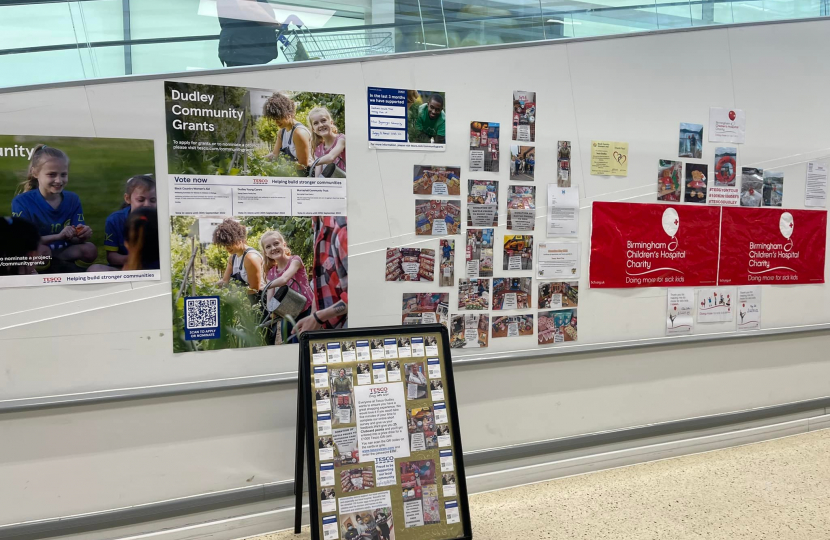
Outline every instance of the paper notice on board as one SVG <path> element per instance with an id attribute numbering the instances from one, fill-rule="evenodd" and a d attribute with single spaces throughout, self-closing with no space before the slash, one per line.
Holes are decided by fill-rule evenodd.
<path id="1" fill-rule="evenodd" d="M 395 458 L 409 457 L 408 434 L 403 386 L 400 382 L 374 385 L 358 386 L 354 387 L 356 419 L 361 462 L 372 461 L 379 456 L 391 456 Z"/>
<path id="2" fill-rule="evenodd" d="M 735 302 L 734 293 L 734 289 L 730 288 L 719 288 L 713 287 L 699 289 L 698 300 L 698 312 L 697 319 L 699 323 L 722 322 L 728 322 L 734 320 L 734 313 L 733 309 Z"/>
<path id="3" fill-rule="evenodd" d="M 391 494 L 389 490 L 354 496 L 338 498 L 339 508 L 339 513 L 343 514 L 361 512 L 373 510 L 378 508 L 391 507 Z"/>
<path id="4" fill-rule="evenodd" d="M 744 110 L 714 107 L 710 107 L 708 138 L 709 142 L 721 142 L 744 143 L 745 139 L 746 118 Z"/>
<path id="5" fill-rule="evenodd" d="M 691 334 L 693 329 L 694 288 L 667 288 L 667 304 L 666 335 L 676 335 Z"/>
<path id="6" fill-rule="evenodd" d="M 396 483 L 396 475 L 395 458 L 391 456 L 377 456 L 375 460 L 376 487 L 381 487 L 395 485 Z"/>
<path id="7" fill-rule="evenodd" d="M 604 141 L 595 141 L 591 142 L 591 164 L 590 175 L 627 177 L 629 147 L 628 143 L 624 142 Z"/>
<path id="8" fill-rule="evenodd" d="M 826 207 L 828 175 L 827 170 L 827 163 L 817 162 L 807 162 L 807 169 L 805 198 L 805 207 Z"/>
<path id="9" fill-rule="evenodd" d="M 522 255 L 512 255 L 508 257 L 508 265 L 507 270 L 522 270 Z"/>
<path id="10" fill-rule="evenodd" d="M 470 159 L 469 170 L 472 171 L 484 171 L 484 160 L 485 154 L 484 150 L 471 150 L 469 155 Z"/>
<path id="11" fill-rule="evenodd" d="M 332 515 L 330 516 L 325 516 L 322 518 L 323 528 L 323 540 L 337 540 L 339 536 L 338 537 L 338 532 L 337 515 Z M 323 512 L 332 511 L 336 510 L 327 509 L 329 510 L 324 509 Z M 324 503 L 329 501 L 323 501 Z"/>
<path id="12" fill-rule="evenodd" d="M 539 244 L 538 254 L 537 277 L 547 279 L 560 279 L 564 280 L 578 278 L 580 273 L 579 256 L 579 242 L 571 242 L 567 243 L 545 243 Z"/>
<path id="13" fill-rule="evenodd" d="M 761 314 L 761 286 L 747 286 L 738 288 L 738 318 L 737 330 L 741 331 L 760 330 Z"/>
<path id="14" fill-rule="evenodd" d="M 556 236 L 570 237 L 578 235 L 579 213 L 579 198 L 578 187 L 573 187 L 565 188 L 559 187 L 555 184 L 548 184 L 548 203 L 547 236 L 551 237 Z"/>
<path id="15" fill-rule="evenodd" d="M 422 501 L 418 498 L 417 500 L 407 501 L 403 503 L 404 511 L 404 522 L 406 528 L 424 526 Z"/>

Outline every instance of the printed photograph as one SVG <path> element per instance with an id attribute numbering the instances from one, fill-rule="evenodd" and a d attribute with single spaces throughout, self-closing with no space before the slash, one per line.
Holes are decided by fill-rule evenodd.
<path id="1" fill-rule="evenodd" d="M 332 426 L 335 427 L 354 423 L 353 371 L 351 367 L 341 367 L 329 369 L 330 385 L 332 396 Z"/>
<path id="2" fill-rule="evenodd" d="M 493 274 L 493 247 L 494 229 L 490 228 L 483 229 L 467 229 L 467 241 L 466 250 L 467 272 L 468 277 L 491 277 Z"/>
<path id="3" fill-rule="evenodd" d="M 571 187 L 571 169 L 570 165 L 571 159 L 571 141 L 558 141 L 557 160 L 557 187 Z"/>
<path id="4" fill-rule="evenodd" d="M 447 200 L 433 200 L 419 199 L 415 201 L 415 226 L 417 235 L 451 235 L 458 234 L 459 230 L 461 209 L 459 201 Z"/>
<path id="5" fill-rule="evenodd" d="M 404 375 L 407 385 L 407 399 L 412 400 L 423 399 L 427 397 L 427 371 L 423 362 L 418 362 L 414 363 L 404 363 Z"/>
<path id="6" fill-rule="evenodd" d="M 417 195 L 456 196 L 460 195 L 461 173 L 460 167 L 439 166 L 427 165 L 414 165 L 413 193 Z"/>
<path id="7" fill-rule="evenodd" d="M 334 500 L 336 496 L 335 497 L 335 492 L 334 488 L 323 488 L 321 491 L 321 500 L 323 501 Z"/>
<path id="8" fill-rule="evenodd" d="M 681 190 L 682 168 L 682 161 L 658 160 L 658 174 L 657 197 L 657 201 L 674 202 L 681 202 Z"/>
<path id="9" fill-rule="evenodd" d="M 783 203 L 784 172 L 775 172 L 766 170 L 768 171 L 764 171 L 763 182 L 763 206 L 781 207 Z"/>
<path id="10" fill-rule="evenodd" d="M 435 465 L 433 460 L 404 462 L 400 465 L 401 485 L 405 511 L 406 527 L 414 527 L 440 523 L 440 510 L 436 478 Z"/>
<path id="11" fill-rule="evenodd" d="M 357 434 L 357 427 L 347 427 L 349 428 L 333 429 L 332 434 L 334 454 L 334 461 L 335 467 L 347 465 L 355 465 L 359 463 L 359 454 Z"/>
<path id="12" fill-rule="evenodd" d="M 527 181 L 534 181 L 535 147 L 531 146 L 510 145 L 510 180 Z"/>
<path id="13" fill-rule="evenodd" d="M 402 324 L 407 325 L 440 323 L 445 325 L 449 324 L 447 320 L 449 301 L 449 293 L 403 293 Z"/>
<path id="14" fill-rule="evenodd" d="M 505 235 L 503 245 L 503 270 L 532 270 L 533 250 L 533 237 L 530 235 Z"/>
<path id="15" fill-rule="evenodd" d="M 679 134 L 679 157 L 691 158 L 698 159 L 702 159 L 703 131 L 703 125 L 687 123 L 681 123 Z"/>
<path id="16" fill-rule="evenodd" d="M 539 295 L 538 307 L 542 309 L 550 309 L 573 308 L 578 307 L 578 282 L 538 282 L 538 297 Z"/>
<path id="17" fill-rule="evenodd" d="M 530 336 L 534 333 L 533 322 L 533 314 L 527 315 L 497 316 L 493 317 L 492 330 L 492 337 L 497 338 L 526 336 Z"/>
<path id="18" fill-rule="evenodd" d="M 498 181 L 472 180 L 468 180 L 467 213 L 467 225 L 475 227 L 493 227 L 498 225 Z"/>
<path id="19" fill-rule="evenodd" d="M 3 225 L 4 234 L 0 238 L 0 287 L 44 286 L 58 284 L 159 280 L 159 228 L 153 140 L 0 135 L 0 215 L 10 217 Z"/>
<path id="20" fill-rule="evenodd" d="M 440 380 L 431 380 L 430 383 L 430 391 L 436 391 L 443 390 L 443 382 Z"/>
<path id="21" fill-rule="evenodd" d="M 488 345 L 489 327 L 489 314 L 458 314 L 452 316 L 450 332 L 450 344 L 451 348 L 486 348 Z"/>
<path id="22" fill-rule="evenodd" d="M 455 242 L 455 239 L 440 239 L 440 263 L 439 286 L 442 287 L 451 287 L 454 283 Z"/>
<path id="23" fill-rule="evenodd" d="M 404 281 L 434 281 L 434 274 L 435 250 L 418 248 L 387 248 L 386 255 L 385 281 L 399 282 Z"/>
<path id="24" fill-rule="evenodd" d="M 761 207 L 763 204 L 764 180 L 764 169 L 743 167 L 741 184 L 740 205 L 750 207 Z"/>
<path id="25" fill-rule="evenodd" d="M 530 308 L 532 304 L 531 296 L 532 278 L 526 277 L 511 277 L 507 278 L 493 278 L 493 310 L 505 310 Z"/>
<path id="26" fill-rule="evenodd" d="M 449 485 L 455 485 L 456 483 L 455 473 L 443 473 L 442 476 L 442 485 L 446 486 Z"/>
<path id="27" fill-rule="evenodd" d="M 715 164 L 714 173 L 716 186 L 725 186 L 732 187 L 736 186 L 737 180 L 736 176 L 737 170 L 736 166 L 737 148 L 731 147 L 716 147 L 715 152 Z"/>
<path id="28" fill-rule="evenodd" d="M 363 465 L 355 468 L 340 470 L 340 482 L 341 490 L 345 493 L 375 488 L 373 465 Z"/>
<path id="29" fill-rule="evenodd" d="M 524 142 L 535 142 L 536 113 L 536 93 L 525 91 L 513 91 L 513 98 L 512 140 Z"/>
<path id="30" fill-rule="evenodd" d="M 512 185 L 508 186 L 507 219 L 507 230 L 515 230 L 532 231 L 535 227 L 536 207 L 535 200 L 536 186 L 518 186 Z"/>
<path id="31" fill-rule="evenodd" d="M 407 129 L 409 142 L 432 144 L 446 144 L 446 116 L 445 93 L 436 91 L 420 90 L 407 90 Z"/>
<path id="32" fill-rule="evenodd" d="M 391 360 L 387 362 L 387 371 L 400 371 L 400 362 L 396 360 Z"/>
<path id="33" fill-rule="evenodd" d="M 462 278 L 459 279 L 458 296 L 458 306 L 459 310 L 489 310 L 490 300 L 490 278 L 484 278 L 468 279 Z"/>
<path id="34" fill-rule="evenodd" d="M 339 519 L 341 532 L 343 540 L 395 540 L 395 532 L 391 507 L 386 506 L 353 513 L 340 514 Z"/>
<path id="35" fill-rule="evenodd" d="M 312 353 L 313 355 L 324 354 L 326 353 L 326 347 L 325 343 L 312 343 Z"/>
<path id="36" fill-rule="evenodd" d="M 434 336 L 426 336 L 425 339 L 425 347 L 437 347 L 437 338 Z"/>
<path id="37" fill-rule="evenodd" d="M 470 125 L 470 171 L 499 172 L 499 123 L 473 121 Z"/>
<path id="38" fill-rule="evenodd" d="M 334 449 L 334 444 L 333 440 L 331 436 L 325 437 L 318 437 L 318 449 L 325 449 L 329 448 Z"/>
<path id="39" fill-rule="evenodd" d="M 383 349 L 384 346 L 383 339 L 375 338 L 370 340 L 370 349 L 375 350 L 379 349 Z"/>
<path id="40" fill-rule="evenodd" d="M 422 495 L 421 487 L 436 484 L 436 473 L 434 460 L 423 460 L 421 461 L 414 461 L 404 462 L 400 464 L 400 474 L 403 499 L 405 501 L 420 499 Z"/>
<path id="41" fill-rule="evenodd" d="M 565 309 L 566 310 L 541 312 L 538 315 L 538 344 L 542 345 L 548 344 L 577 341 L 577 310 Z"/>
<path id="42" fill-rule="evenodd" d="M 686 166 L 685 192 L 685 202 L 704 204 L 706 203 L 708 179 L 707 181 L 708 166 L 703 164 L 687 163 Z"/>
<path id="43" fill-rule="evenodd" d="M 408 429 L 410 437 L 410 448 L 412 452 L 416 451 L 438 448 L 437 433 L 433 410 L 431 406 L 422 407 L 407 409 L 407 415 Z"/>
<path id="44" fill-rule="evenodd" d="M 369 363 L 358 363 L 356 366 L 356 371 L 357 375 L 369 374 L 371 373 L 371 369 Z"/>

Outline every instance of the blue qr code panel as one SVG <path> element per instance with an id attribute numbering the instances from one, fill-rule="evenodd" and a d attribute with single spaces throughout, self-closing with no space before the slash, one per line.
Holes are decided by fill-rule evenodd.
<path id="1" fill-rule="evenodd" d="M 185 336 L 186 340 L 218 339 L 220 336 L 220 304 L 218 295 L 209 297 L 191 297 L 185 298 L 184 310 L 185 320 Z"/>

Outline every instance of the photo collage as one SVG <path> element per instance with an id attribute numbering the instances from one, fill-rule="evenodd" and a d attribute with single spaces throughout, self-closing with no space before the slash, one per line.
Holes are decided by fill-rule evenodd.
<path id="1" fill-rule="evenodd" d="M 312 412 L 319 494 L 319 517 L 326 538 L 379 539 L 407 538 L 407 530 L 422 527 L 460 527 L 456 514 L 445 511 L 445 504 L 457 502 L 455 457 L 449 410 L 454 405 L 449 395 L 445 395 L 446 381 L 443 348 L 440 335 L 416 335 L 352 338 L 335 342 L 314 341 L 310 344 L 313 375 L 309 382 L 312 386 Z M 381 388 L 387 392 L 395 386 L 397 416 L 387 414 L 376 416 L 370 405 L 374 389 Z M 401 438 L 391 442 L 377 441 L 363 423 L 372 421 L 386 433 L 399 432 Z M 370 453 L 373 445 L 399 445 L 394 456 L 373 458 L 361 455 L 361 448 Z"/>
<path id="2" fill-rule="evenodd" d="M 656 200 L 662 202 L 703 204 L 719 206 L 778 207 L 783 206 L 784 173 L 777 171 L 766 171 L 760 168 L 750 167 L 738 168 L 738 148 L 726 146 L 714 146 L 710 173 L 710 164 L 696 161 L 681 161 L 669 159 L 658 159 Z M 680 123 L 678 142 L 678 158 L 704 161 L 704 125 L 693 123 Z M 710 133 L 710 141 L 717 140 L 712 138 Z"/>

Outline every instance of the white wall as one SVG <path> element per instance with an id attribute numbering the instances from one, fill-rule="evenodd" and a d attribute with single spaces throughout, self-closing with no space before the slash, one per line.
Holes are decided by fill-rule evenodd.
<path id="1" fill-rule="evenodd" d="M 439 290 L 424 284 L 383 283 L 384 248 L 396 245 L 437 246 L 437 240 L 414 245 L 412 164 L 461 164 L 465 172 L 469 120 L 500 121 L 503 127 L 502 156 L 508 155 L 511 91 L 536 90 L 539 113 L 536 183 L 540 202 L 555 173 L 555 141 L 573 140 L 573 176 L 582 191 L 583 288 L 580 295 L 580 345 L 662 336 L 665 290 L 616 291 L 587 289 L 587 251 L 591 200 L 653 201 L 657 159 L 676 157 L 679 122 L 707 123 L 709 106 L 733 106 L 747 110 L 747 143 L 739 148 L 738 163 L 785 171 L 785 207 L 803 207 L 805 161 L 830 155 L 830 105 L 824 96 L 830 64 L 812 60 L 827 56 L 829 22 L 813 22 L 712 30 L 274 71 L 186 78 L 214 84 L 346 93 L 349 143 L 350 315 L 352 326 L 399 323 L 401 293 Z M 100 510 L 292 478 L 294 390 L 280 387 L 0 416 L 0 524 Z M 829 333 L 813 333 L 601 353 L 591 353 L 459 368 L 456 384 L 466 451 L 775 404 L 830 395 Z M 163 269 L 163 283 L 58 287 L 0 290 L 0 399 L 6 399 L 293 371 L 297 357 L 293 346 L 173 356 L 170 337 L 169 270 Z M 143 138 L 156 139 L 157 171 L 166 170 L 162 80 L 0 94 L 0 130 L 6 133 Z M 449 150 L 444 154 L 377 152 L 366 148 L 365 89 L 367 85 L 446 89 Z M 771 328 L 830 322 L 829 286 L 764 287 L 763 327 Z M 624 140 L 630 143 L 629 177 L 612 179 L 587 176 L 590 139 Z M 535 337 L 494 340 L 490 351 L 536 349 Z M 508 186 L 506 156 L 500 173 L 464 173 L 463 178 L 500 179 L 502 201 Z M 705 144 L 703 162 L 712 164 L 714 144 Z M 734 329 L 726 324 L 696 329 L 708 333 Z M 166 208 L 166 187 L 159 186 L 160 208 Z M 543 217 L 534 236 L 544 240 Z"/>

